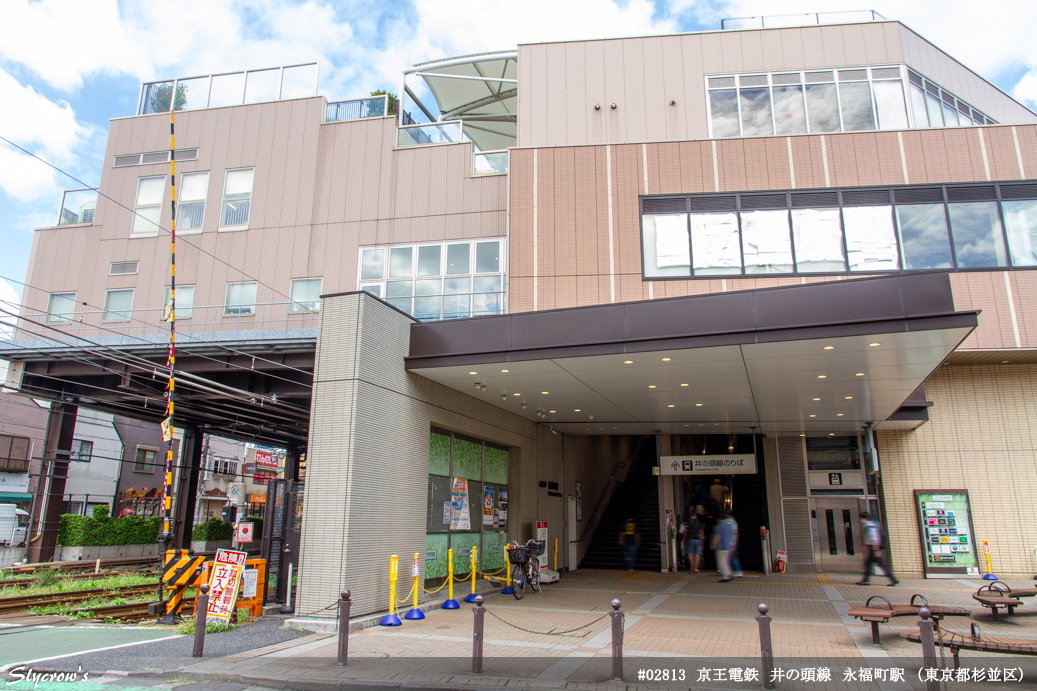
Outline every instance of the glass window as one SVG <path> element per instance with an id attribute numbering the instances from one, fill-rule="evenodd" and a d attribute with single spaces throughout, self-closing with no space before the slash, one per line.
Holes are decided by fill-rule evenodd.
<path id="1" fill-rule="evenodd" d="M 897 270 L 899 266 L 897 245 L 892 216 L 892 207 L 888 205 L 876 206 L 844 207 L 843 212 L 847 255 L 850 271 L 882 271 Z"/>
<path id="2" fill-rule="evenodd" d="M 444 283 L 443 314 L 444 318 L 457 318 L 470 316 L 470 296 L 472 283 L 470 277 L 462 278 L 447 278 Z"/>
<path id="3" fill-rule="evenodd" d="M 476 243 L 476 273 L 491 273 L 500 271 L 500 244 L 497 240 L 490 242 L 480 242 Z"/>
<path id="4" fill-rule="evenodd" d="M 682 276 L 686 277 L 691 275 L 690 258 L 690 243 L 687 214 L 651 215 L 642 216 L 643 230 L 643 243 L 645 276 L 650 277 Z"/>
<path id="5" fill-rule="evenodd" d="M 1003 244 L 1001 224 L 998 215 L 997 202 L 983 202 L 953 203 L 948 205 L 949 216 L 956 260 L 959 268 L 997 267 L 1006 266 L 1006 258 Z"/>
<path id="6" fill-rule="evenodd" d="M 191 319 L 193 314 L 193 301 L 195 289 L 195 285 L 188 285 L 184 286 L 177 286 L 176 305 L 176 320 Z M 171 298 L 171 291 L 169 286 L 166 286 L 163 305 L 169 305 Z"/>
<path id="7" fill-rule="evenodd" d="M 944 127 L 942 111 L 942 102 L 938 97 L 930 93 L 926 93 L 926 102 L 929 124 L 930 127 Z"/>
<path id="8" fill-rule="evenodd" d="M 381 284 L 371 284 L 367 285 L 361 285 L 360 290 L 367 292 L 376 297 L 382 297 L 382 288 Z"/>
<path id="9" fill-rule="evenodd" d="M 1037 266 L 1037 201 L 1031 200 L 1024 201 L 1007 201 L 1002 203 L 1011 259 L 1014 266 Z"/>
<path id="10" fill-rule="evenodd" d="M 900 80 L 894 81 L 878 81 L 873 84 L 879 128 L 884 130 L 907 129 L 908 123 L 903 88 Z"/>
<path id="11" fill-rule="evenodd" d="M 427 245 L 418 248 L 418 276 L 439 276 L 441 272 L 441 245 Z"/>
<path id="12" fill-rule="evenodd" d="M 853 436 L 845 437 L 806 437 L 807 461 L 809 471 L 841 471 L 857 470 L 861 469 L 861 464 L 857 438 Z"/>
<path id="13" fill-rule="evenodd" d="M 742 212 L 741 216 L 742 228 L 742 247 L 746 274 L 792 273 L 793 263 L 788 210 L 781 210 L 761 210 Z"/>
<path id="14" fill-rule="evenodd" d="M 51 294 L 49 299 L 46 320 L 47 323 L 70 323 L 74 315 L 75 307 L 75 292 L 68 293 L 59 293 Z"/>
<path id="15" fill-rule="evenodd" d="M 90 462 L 92 456 L 93 442 L 85 440 L 74 440 L 71 447 L 71 452 L 70 460 L 82 462 Z"/>
<path id="16" fill-rule="evenodd" d="M 474 277 L 472 314 L 478 316 L 494 314 L 499 314 L 503 312 L 503 302 L 502 279 L 501 275 L 490 275 Z"/>
<path id="17" fill-rule="evenodd" d="M 255 313 L 255 307 L 257 288 L 257 282 L 241 282 L 237 283 L 227 283 L 226 299 L 224 313 L 226 315 L 251 315 Z"/>
<path id="18" fill-rule="evenodd" d="M 462 244 L 451 244 L 447 245 L 447 275 L 465 274 L 470 273 L 470 244 L 466 243 Z"/>
<path id="19" fill-rule="evenodd" d="M 133 472 L 153 473 L 155 464 L 156 452 L 155 450 L 137 447 L 134 465 Z"/>
<path id="20" fill-rule="evenodd" d="M 740 89 L 739 93 L 742 128 L 742 136 L 761 136 L 773 134 L 771 103 L 769 88 Z"/>
<path id="21" fill-rule="evenodd" d="M 872 107 L 870 85 L 866 82 L 855 82 L 853 83 L 840 83 L 839 88 L 842 115 L 843 131 L 858 131 L 875 129 L 875 125 Z"/>
<path id="22" fill-rule="evenodd" d="M 208 172 L 186 174 L 181 177 L 178 198 L 176 220 L 177 231 L 197 230 L 202 228 L 209 178 Z"/>
<path id="23" fill-rule="evenodd" d="M 840 128 L 839 110 L 835 84 L 809 84 L 806 88 L 806 100 L 810 133 L 839 132 Z"/>
<path id="24" fill-rule="evenodd" d="M 783 135 L 807 133 L 806 114 L 804 103 L 803 89 L 800 85 L 794 86 L 774 86 L 773 91 L 773 104 L 776 132 Z"/>
<path id="25" fill-rule="evenodd" d="M 249 221 L 250 203 L 254 178 L 254 169 L 227 170 L 220 225 L 223 228 L 242 228 L 247 226 Z"/>
<path id="26" fill-rule="evenodd" d="M 797 271 L 805 273 L 840 272 L 846 271 L 839 208 L 807 209 L 792 209 L 791 214 Z"/>
<path id="27" fill-rule="evenodd" d="M 711 120 L 712 128 L 712 138 L 736 137 L 740 135 L 737 96 L 735 89 L 730 90 L 710 91 L 710 101 Z"/>
<path id="28" fill-rule="evenodd" d="M 900 232 L 904 269 L 933 269 L 952 268 L 952 258 L 946 220 L 945 208 L 943 204 L 928 204 L 926 205 L 897 205 L 896 212 Z"/>
<path id="29" fill-rule="evenodd" d="M 919 128 L 929 128 L 929 121 L 925 93 L 922 88 L 914 84 L 910 84 L 910 92 L 912 111 L 914 118 L 914 127 Z"/>
<path id="30" fill-rule="evenodd" d="M 389 303 L 411 315 L 412 312 L 412 304 L 413 282 L 408 280 L 402 281 L 386 281 L 386 299 Z"/>
<path id="31" fill-rule="evenodd" d="M 722 213 L 691 214 L 690 218 L 694 274 L 698 276 L 713 275 L 729 275 L 741 273 L 741 262 L 739 242 L 738 220 L 736 212 Z"/>
<path id="32" fill-rule="evenodd" d="M 944 102 L 943 107 L 945 126 L 958 126 L 958 114 L 954 105 Z"/>
<path id="33" fill-rule="evenodd" d="M 422 279 L 415 281 L 414 292 L 415 296 L 413 316 L 422 319 L 440 319 L 442 310 L 442 279 L 438 278 Z"/>
<path id="34" fill-rule="evenodd" d="M 107 290 L 105 299 L 103 321 L 121 321 L 125 322 L 130 320 L 130 311 L 132 307 L 133 289 L 121 289 L 117 290 Z"/>
<path id="35" fill-rule="evenodd" d="M 165 176 L 160 176 L 139 179 L 135 202 L 134 215 L 131 228 L 131 234 L 157 234 L 161 215 L 161 207 L 163 199 L 165 186 Z"/>
<path id="36" fill-rule="evenodd" d="M 292 279 L 290 287 L 290 296 L 291 300 L 290 311 L 294 312 L 307 311 L 320 311 L 320 297 L 322 286 L 322 278 L 306 278 L 304 279 Z"/>
<path id="37" fill-rule="evenodd" d="M 395 247 L 390 249 L 389 268 L 389 278 L 409 278 L 412 274 L 413 247 Z"/>
<path id="38" fill-rule="evenodd" d="M 362 254 L 361 280 L 380 279 L 384 277 L 384 262 L 385 250 L 380 248 L 378 249 L 364 249 Z"/>

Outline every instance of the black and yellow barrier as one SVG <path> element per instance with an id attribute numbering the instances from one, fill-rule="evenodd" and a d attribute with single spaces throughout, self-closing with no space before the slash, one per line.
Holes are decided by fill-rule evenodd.
<path id="1" fill-rule="evenodd" d="M 191 557 L 186 549 L 166 551 L 162 571 L 162 583 L 168 590 L 168 600 L 165 610 L 166 615 L 160 622 L 169 624 L 178 622 L 182 620 L 181 613 L 183 594 L 187 587 L 191 585 L 198 585 L 202 567 L 205 557 L 197 555 Z"/>

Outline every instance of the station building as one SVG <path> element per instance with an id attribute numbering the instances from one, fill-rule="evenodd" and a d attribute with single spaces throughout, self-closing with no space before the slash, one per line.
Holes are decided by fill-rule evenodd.
<path id="1" fill-rule="evenodd" d="M 181 487 L 189 494 L 203 432 L 287 448 L 290 469 L 269 504 L 280 527 L 267 537 L 272 554 L 286 553 L 299 572 L 297 612 L 316 611 L 350 587 L 358 614 L 385 609 L 390 554 L 400 555 L 405 576 L 414 553 L 430 586 L 446 575 L 448 549 L 461 575 L 475 546 L 481 571 L 501 567 L 505 542 L 534 538 L 538 520 L 548 523 L 548 564 L 562 570 L 614 564 L 619 525 L 634 517 L 642 540 L 639 568 L 673 570 L 677 554 L 672 529 L 714 484 L 722 486 L 711 512 L 729 508 L 741 525 L 740 555 L 745 569 L 761 569 L 783 556 L 792 572 L 859 571 L 861 510 L 882 519 L 898 574 L 978 577 L 984 539 L 998 575 L 1033 573 L 1037 339 L 1037 116 L 905 25 L 871 13 L 808 17 L 815 25 L 771 28 L 766 17 L 690 34 L 522 45 L 515 50 L 415 65 L 403 78 L 398 106 L 385 97 L 328 103 L 302 66 L 143 85 L 139 113 L 112 121 L 97 202 L 64 202 L 59 224 L 36 231 L 19 335 L 0 350 L 12 363 L 8 383 L 67 412 L 80 406 L 159 420 L 168 334 L 169 112 L 174 107 L 179 201 L 177 254 L 177 423 L 187 430 Z M 47 450 L 61 457 L 65 428 L 56 421 Z M 190 507 L 178 512 L 178 535 L 190 524 Z"/>

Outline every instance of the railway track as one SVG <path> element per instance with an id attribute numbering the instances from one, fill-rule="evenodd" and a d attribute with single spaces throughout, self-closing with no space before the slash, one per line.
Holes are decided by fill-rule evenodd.
<path id="1" fill-rule="evenodd" d="M 20 596 L 8 598 L 0 598 L 0 614 L 9 614 L 28 611 L 32 608 L 58 604 L 70 606 L 70 612 L 74 606 L 86 601 L 99 598 L 132 597 L 157 592 L 157 584 L 144 584 L 135 586 L 126 586 L 114 588 L 82 590 L 38 595 Z M 148 603 L 144 603 L 145 612 Z M 129 605 L 115 605 L 116 607 Z"/>
<path id="2" fill-rule="evenodd" d="M 74 562 L 58 562 L 17 565 L 3 569 L 14 574 L 32 574 L 41 569 L 54 569 L 61 573 L 79 573 L 93 571 L 97 566 L 97 561 L 76 561 Z M 101 569 L 112 570 L 117 570 L 121 572 L 157 567 L 161 562 L 160 556 L 155 556 L 132 558 L 101 560 L 100 565 Z"/>
<path id="3" fill-rule="evenodd" d="M 153 570 L 126 570 L 122 571 L 118 570 L 110 570 L 98 572 L 70 573 L 59 575 L 62 580 L 87 580 L 129 575 L 135 575 L 146 576 L 153 575 L 157 578 L 158 572 Z M 11 587 L 28 587 L 35 584 L 34 578 L 30 578 L 10 579 L 0 580 L 0 588 Z"/>

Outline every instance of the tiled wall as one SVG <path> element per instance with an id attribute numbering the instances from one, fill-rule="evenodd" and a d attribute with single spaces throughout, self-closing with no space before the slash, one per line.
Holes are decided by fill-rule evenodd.
<path id="1" fill-rule="evenodd" d="M 1000 576 L 1028 577 L 1037 571 L 1034 554 L 1037 543 L 1037 425 L 1037 365 L 944 365 L 926 382 L 926 396 L 936 404 L 930 409 L 931 420 L 916 431 L 880 432 L 877 437 L 884 486 L 886 510 L 894 568 L 906 575 L 919 575 L 923 569 L 913 491 L 917 489 L 969 489 L 976 544 L 981 549 L 983 539 L 989 539 L 993 572 Z"/>

